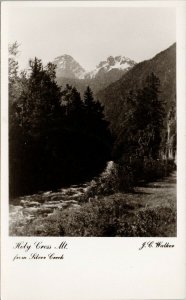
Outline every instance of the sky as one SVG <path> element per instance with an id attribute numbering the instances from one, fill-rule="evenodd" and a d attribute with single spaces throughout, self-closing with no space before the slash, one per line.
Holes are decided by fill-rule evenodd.
<path id="1" fill-rule="evenodd" d="M 156 54 L 172 45 L 176 40 L 176 28 L 175 9 L 170 7 L 160 8 L 146 8 L 134 7 L 134 8 L 120 7 L 29 7 L 25 5 L 21 6 L 10 5 L 8 12 L 8 37 L 9 43 L 16 41 L 20 44 L 19 63 L 21 69 L 27 67 L 29 59 L 35 57 L 41 58 L 44 64 L 54 60 L 55 57 L 65 54 L 69 54 L 87 70 L 93 70 L 100 61 L 104 60 L 109 56 L 123 55 L 137 62 L 152 58 Z"/>

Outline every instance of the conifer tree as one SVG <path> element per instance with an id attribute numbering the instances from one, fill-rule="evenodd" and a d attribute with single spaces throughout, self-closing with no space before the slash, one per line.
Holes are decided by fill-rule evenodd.
<path id="1" fill-rule="evenodd" d="M 104 155 L 109 156 L 111 144 L 112 144 L 112 140 L 111 135 L 109 129 L 109 124 L 104 118 L 103 110 L 104 108 L 98 100 L 96 102 L 94 99 L 93 94 L 89 86 L 88 86 L 84 94 L 85 114 L 85 118 L 87 134 L 93 136 L 94 138 L 98 143 L 100 148 L 98 151 Z M 105 150 L 105 155 L 104 153 Z"/>
<path id="2" fill-rule="evenodd" d="M 138 127 L 137 135 L 139 147 L 139 151 L 142 150 L 142 154 L 150 157 L 154 159 L 158 158 L 159 154 L 160 147 L 161 141 L 161 134 L 164 124 L 165 111 L 164 110 L 164 104 L 160 98 L 160 82 L 159 78 L 154 75 L 154 73 L 152 73 L 147 77 L 145 86 L 142 90 L 138 91 L 137 100 L 138 104 L 135 113 L 135 117 L 136 123 Z"/>
<path id="3" fill-rule="evenodd" d="M 14 110 L 11 109 L 13 120 L 16 120 L 16 125 L 12 121 L 10 128 L 11 149 L 10 153 L 11 159 L 11 170 L 10 174 L 11 180 L 11 194 L 25 194 L 53 188 L 60 188 L 63 184 L 76 183 L 80 181 L 89 179 L 100 171 L 109 158 L 111 141 L 108 123 L 104 120 L 103 109 L 100 103 L 94 101 L 92 91 L 88 88 L 83 102 L 77 89 L 69 85 L 62 91 L 55 82 L 55 66 L 50 63 L 44 68 L 41 60 L 36 58 L 30 61 L 30 69 L 28 74 L 23 73 L 18 76 L 17 69 L 15 69 L 15 75 L 21 83 L 19 93 L 16 93 Z M 14 87 L 12 90 L 15 93 Z"/>
<path id="4" fill-rule="evenodd" d="M 122 129 L 115 142 L 114 152 L 119 155 L 123 154 L 131 156 L 136 156 L 142 158 L 145 156 L 153 159 L 157 159 L 159 155 L 161 140 L 162 131 L 164 124 L 164 119 L 165 115 L 164 108 L 164 104 L 160 98 L 160 83 L 159 79 L 152 73 L 147 77 L 143 88 L 136 91 L 135 90 L 131 91 L 126 99 L 125 106 L 126 104 L 127 109 L 125 109 L 125 120 L 122 125 Z"/>
<path id="5" fill-rule="evenodd" d="M 93 94 L 89 86 L 88 86 L 84 93 L 84 103 L 86 107 L 86 108 L 90 110 L 94 105 L 94 103 Z"/>

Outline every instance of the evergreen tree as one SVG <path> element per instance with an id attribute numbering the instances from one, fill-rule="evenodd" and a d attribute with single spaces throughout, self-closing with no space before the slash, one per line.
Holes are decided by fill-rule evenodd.
<path id="1" fill-rule="evenodd" d="M 30 74 L 28 78 L 24 77 L 25 83 L 22 87 L 20 93 L 17 98 L 16 103 L 14 100 L 14 110 L 12 110 L 13 119 L 17 121 L 16 126 L 12 122 L 10 117 L 10 152 L 11 170 L 12 178 L 11 183 L 16 182 L 17 189 L 17 193 L 22 193 L 34 191 L 40 188 L 44 188 L 52 178 L 53 170 L 57 164 L 58 140 L 59 132 L 62 126 L 62 113 L 60 103 L 61 92 L 55 81 L 55 70 L 52 64 L 48 64 L 46 68 L 44 69 L 41 61 L 36 58 L 30 62 Z M 17 173 L 16 176 L 13 176 L 15 169 Z M 12 187 L 12 193 L 16 192 Z"/>
<path id="2" fill-rule="evenodd" d="M 82 108 L 83 103 L 82 102 L 80 95 L 80 94 L 75 87 L 71 87 L 73 86 L 67 84 L 65 88 L 62 92 L 61 103 L 62 106 L 66 107 L 66 115 L 69 116 L 72 112 L 77 111 Z"/>
<path id="3" fill-rule="evenodd" d="M 95 101 L 93 97 L 93 93 L 90 88 L 89 86 L 88 86 L 84 94 L 84 98 L 85 112 L 86 122 L 87 130 L 92 131 L 96 133 L 96 132 L 100 134 L 104 131 L 108 129 L 108 124 L 109 124 L 104 118 L 103 109 L 104 109 L 102 105 L 101 105 L 99 101 Z"/>
<path id="4" fill-rule="evenodd" d="M 44 68 L 40 59 L 35 58 L 34 60 L 30 60 L 30 70 L 27 76 L 23 71 L 22 75 L 18 75 L 17 69 L 10 74 L 15 74 L 16 81 L 20 83 L 19 94 L 12 85 L 12 94 L 15 98 L 11 107 L 10 130 L 10 195 L 24 194 L 55 188 L 59 188 L 65 184 L 80 182 L 91 178 L 101 171 L 110 154 L 111 140 L 108 128 L 108 123 L 104 120 L 103 109 L 99 102 L 94 102 L 92 91 L 88 88 L 85 94 L 85 101 L 82 101 L 79 93 L 75 88 L 68 85 L 62 92 L 55 80 L 55 66 L 50 63 Z M 10 77 L 10 84 L 14 83 Z M 13 65 L 17 68 L 17 64 Z"/>
<path id="5" fill-rule="evenodd" d="M 137 147 L 135 138 L 138 127 L 137 122 L 136 124 L 135 114 L 137 107 L 137 92 L 133 90 L 131 90 L 127 96 L 125 100 L 124 108 L 122 114 L 122 120 L 121 128 L 118 132 L 117 136 L 115 139 L 113 150 L 113 156 L 116 158 L 124 156 L 130 156 L 135 155 L 136 151 L 136 147 Z"/>
<path id="6" fill-rule="evenodd" d="M 147 77 L 144 88 L 133 91 L 130 92 L 125 102 L 127 109 L 125 107 L 125 120 L 123 124 L 122 129 L 115 142 L 115 154 L 120 155 L 124 153 L 129 156 L 134 156 L 142 158 L 145 156 L 156 160 L 159 156 L 160 147 L 161 143 L 161 135 L 164 124 L 164 119 L 165 115 L 164 108 L 164 104 L 159 96 L 160 92 L 160 82 L 158 78 L 152 73 Z"/>
<path id="7" fill-rule="evenodd" d="M 22 96 L 26 96 L 25 103 L 25 111 L 27 118 L 28 126 L 32 128 L 31 134 L 43 135 L 43 131 L 48 130 L 51 122 L 54 122 L 57 113 L 60 108 L 60 103 L 61 92 L 54 79 L 55 78 L 54 67 L 52 64 L 48 64 L 45 70 L 44 69 L 41 60 L 36 58 L 32 61 L 30 61 L 31 73 L 28 82 L 28 88 L 27 93 Z"/>
<path id="8" fill-rule="evenodd" d="M 93 94 L 89 86 L 88 86 L 85 92 L 84 93 L 84 103 L 86 108 L 90 110 L 94 107 L 94 103 Z"/>
<path id="9" fill-rule="evenodd" d="M 160 80 L 152 72 L 147 78 L 145 86 L 141 91 L 138 91 L 137 100 L 138 104 L 135 113 L 135 117 L 136 123 L 138 127 L 137 135 L 139 147 L 138 151 L 139 155 L 141 150 L 142 155 L 145 155 L 154 159 L 158 159 L 159 155 L 161 140 L 161 134 L 164 124 L 165 111 L 164 110 L 164 104 L 159 96 L 160 92 Z"/>
<path id="10" fill-rule="evenodd" d="M 88 136 L 91 136 L 94 141 L 95 145 L 97 144 L 97 151 L 98 151 L 100 155 L 100 159 L 104 159 L 105 155 L 105 159 L 109 159 L 111 151 L 112 140 L 111 135 L 109 128 L 109 124 L 104 118 L 104 114 L 103 112 L 104 108 L 100 103 L 99 101 L 95 101 L 93 95 L 93 94 L 89 86 L 88 86 L 84 94 L 85 116 L 86 131 Z"/>
<path id="11" fill-rule="evenodd" d="M 23 162 L 25 150 L 25 146 L 24 129 L 22 125 L 22 116 L 21 118 L 22 107 L 19 100 L 22 92 L 26 87 L 27 83 L 25 72 L 19 72 L 19 68 L 17 58 L 19 51 L 19 46 L 17 42 L 9 45 L 9 61 L 8 59 L 9 65 L 9 175 L 10 195 L 15 194 L 20 192 L 22 183 L 24 186 L 24 180 L 22 180 Z"/>
<path id="12" fill-rule="evenodd" d="M 11 93 L 15 93 L 15 88 L 16 82 L 18 79 L 18 65 L 17 56 L 19 51 L 18 50 L 19 45 L 18 44 L 17 42 L 14 43 L 9 45 L 9 56 L 8 60 L 9 68 L 8 73 L 9 71 L 9 96 L 13 94 Z"/>
<path id="13" fill-rule="evenodd" d="M 108 123 L 103 118 L 103 108 L 98 101 L 95 103 L 92 92 L 89 87 L 85 92 L 84 101 L 83 101 L 76 89 L 69 85 L 68 84 L 62 92 L 62 100 L 61 104 L 65 109 L 65 137 L 65 147 L 68 152 L 67 156 L 68 158 L 68 169 L 66 172 L 66 178 L 68 175 L 75 178 L 90 178 L 98 172 L 103 166 L 110 154 L 110 146 L 111 142 L 110 133 L 108 129 Z"/>

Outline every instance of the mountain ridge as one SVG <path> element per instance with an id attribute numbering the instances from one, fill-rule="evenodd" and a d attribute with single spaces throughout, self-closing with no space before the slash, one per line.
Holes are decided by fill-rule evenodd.
<path id="1" fill-rule="evenodd" d="M 80 93 L 82 97 L 85 90 L 89 85 L 95 95 L 99 90 L 105 89 L 103 88 L 107 87 L 111 83 L 117 80 L 130 69 L 136 64 L 133 60 L 124 56 L 120 55 L 116 56 L 110 56 L 105 60 L 101 61 L 92 71 L 87 71 L 70 55 L 65 54 L 55 58 L 53 62 L 56 66 L 56 78 L 58 85 L 64 87 L 68 84 L 74 86 Z"/>
<path id="2" fill-rule="evenodd" d="M 164 74 L 166 69 L 167 69 L 166 74 L 171 73 L 171 71 L 173 72 L 173 76 L 175 79 L 176 71 L 176 43 L 175 43 L 171 45 L 171 46 L 155 55 L 154 57 L 148 60 L 145 60 L 137 64 L 130 70 L 125 74 L 118 80 L 112 83 L 104 89 L 98 92 L 97 96 L 102 103 L 104 104 L 105 100 L 103 95 L 106 95 L 107 91 L 108 91 L 113 88 L 116 92 L 120 85 L 124 84 L 126 89 L 128 90 L 131 88 L 131 84 L 129 84 L 131 80 L 135 73 L 136 78 L 133 81 L 133 89 L 137 88 L 136 89 L 141 87 L 144 83 L 146 78 L 149 74 L 149 73 L 153 72 L 158 76 L 163 77 L 163 68 L 164 70 Z M 160 78 L 161 82 L 163 81 L 163 84 L 168 82 L 168 76 L 164 76 L 163 80 Z M 173 83 L 174 90 L 176 82 L 174 80 Z M 167 52 L 169 52 L 168 56 Z"/>
<path id="3" fill-rule="evenodd" d="M 104 107 L 104 112 L 106 120 L 109 121 L 112 134 L 116 137 L 121 136 L 124 129 L 125 120 L 124 119 L 128 111 L 127 102 L 127 98 L 130 92 L 131 91 L 135 91 L 139 89 L 143 89 L 145 87 L 147 78 L 152 72 L 160 81 L 160 89 L 159 98 L 164 104 L 165 109 L 164 128 L 162 132 L 162 139 L 168 150 L 170 159 L 175 155 L 176 135 L 176 42 L 173 45 L 157 54 L 152 58 L 139 63 L 125 74 L 118 80 L 112 83 L 104 89 L 99 91 L 96 95 L 96 99 L 99 100 Z"/>
<path id="4" fill-rule="evenodd" d="M 97 65 L 94 69 L 90 71 L 86 71 L 72 56 L 67 54 L 63 54 L 55 58 L 53 62 L 56 66 L 56 76 L 59 77 L 71 78 L 82 79 L 91 79 L 104 73 L 110 72 L 111 70 L 116 69 L 123 71 L 127 70 L 134 66 L 137 63 L 132 60 L 131 59 L 121 55 L 115 56 L 115 57 L 110 55 L 107 59 L 100 62 Z"/>
<path id="5" fill-rule="evenodd" d="M 102 61 L 97 65 L 95 69 L 89 72 L 85 75 L 85 78 L 94 78 L 103 74 L 104 73 L 109 72 L 114 69 L 117 69 L 122 71 L 126 71 L 133 67 L 133 66 L 137 63 L 132 60 L 131 59 L 121 55 L 117 55 L 119 56 L 109 56 L 106 60 Z"/>

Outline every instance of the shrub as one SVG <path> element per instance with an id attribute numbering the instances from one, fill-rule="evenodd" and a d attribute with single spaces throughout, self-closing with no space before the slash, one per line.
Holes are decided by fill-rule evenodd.
<path id="1" fill-rule="evenodd" d="M 117 166 L 118 172 L 117 172 L 119 184 L 119 190 L 123 190 L 127 191 L 132 189 L 132 187 L 138 185 L 140 181 L 147 182 L 155 181 L 169 175 L 171 172 L 175 170 L 176 166 L 173 160 L 167 160 L 155 159 L 144 157 L 146 158 L 134 157 L 130 157 L 130 159 L 122 159 L 119 161 Z"/>
<path id="2" fill-rule="evenodd" d="M 149 158 L 129 157 L 131 158 L 123 158 L 116 162 L 109 162 L 105 171 L 98 177 L 94 178 L 91 183 L 87 191 L 84 195 L 82 201 L 87 202 L 91 198 L 96 198 L 102 196 L 110 195 L 117 192 L 122 191 L 129 192 L 134 190 L 132 189 L 141 182 L 146 183 L 150 182 L 155 181 L 169 175 L 175 168 L 175 164 L 173 160 L 154 160 Z"/>
<path id="3" fill-rule="evenodd" d="M 161 159 L 154 160 L 150 159 L 146 159 L 144 162 L 143 171 L 143 176 L 144 180 L 148 182 L 157 180 L 167 176 L 174 170 L 175 170 L 175 164 L 173 160 L 159 160 Z"/>
<path id="4" fill-rule="evenodd" d="M 130 202 L 119 194 L 116 196 L 112 196 L 92 201 L 91 203 L 85 204 L 82 207 L 79 211 L 69 209 L 61 213 L 58 216 L 60 231 L 63 236 L 108 236 L 106 237 L 119 236 L 132 237 L 136 236 L 140 237 L 147 236 L 166 236 L 166 229 L 169 224 L 174 223 L 176 218 L 174 207 L 159 207 L 146 209 L 144 208 L 137 209 L 139 204 Z"/>

